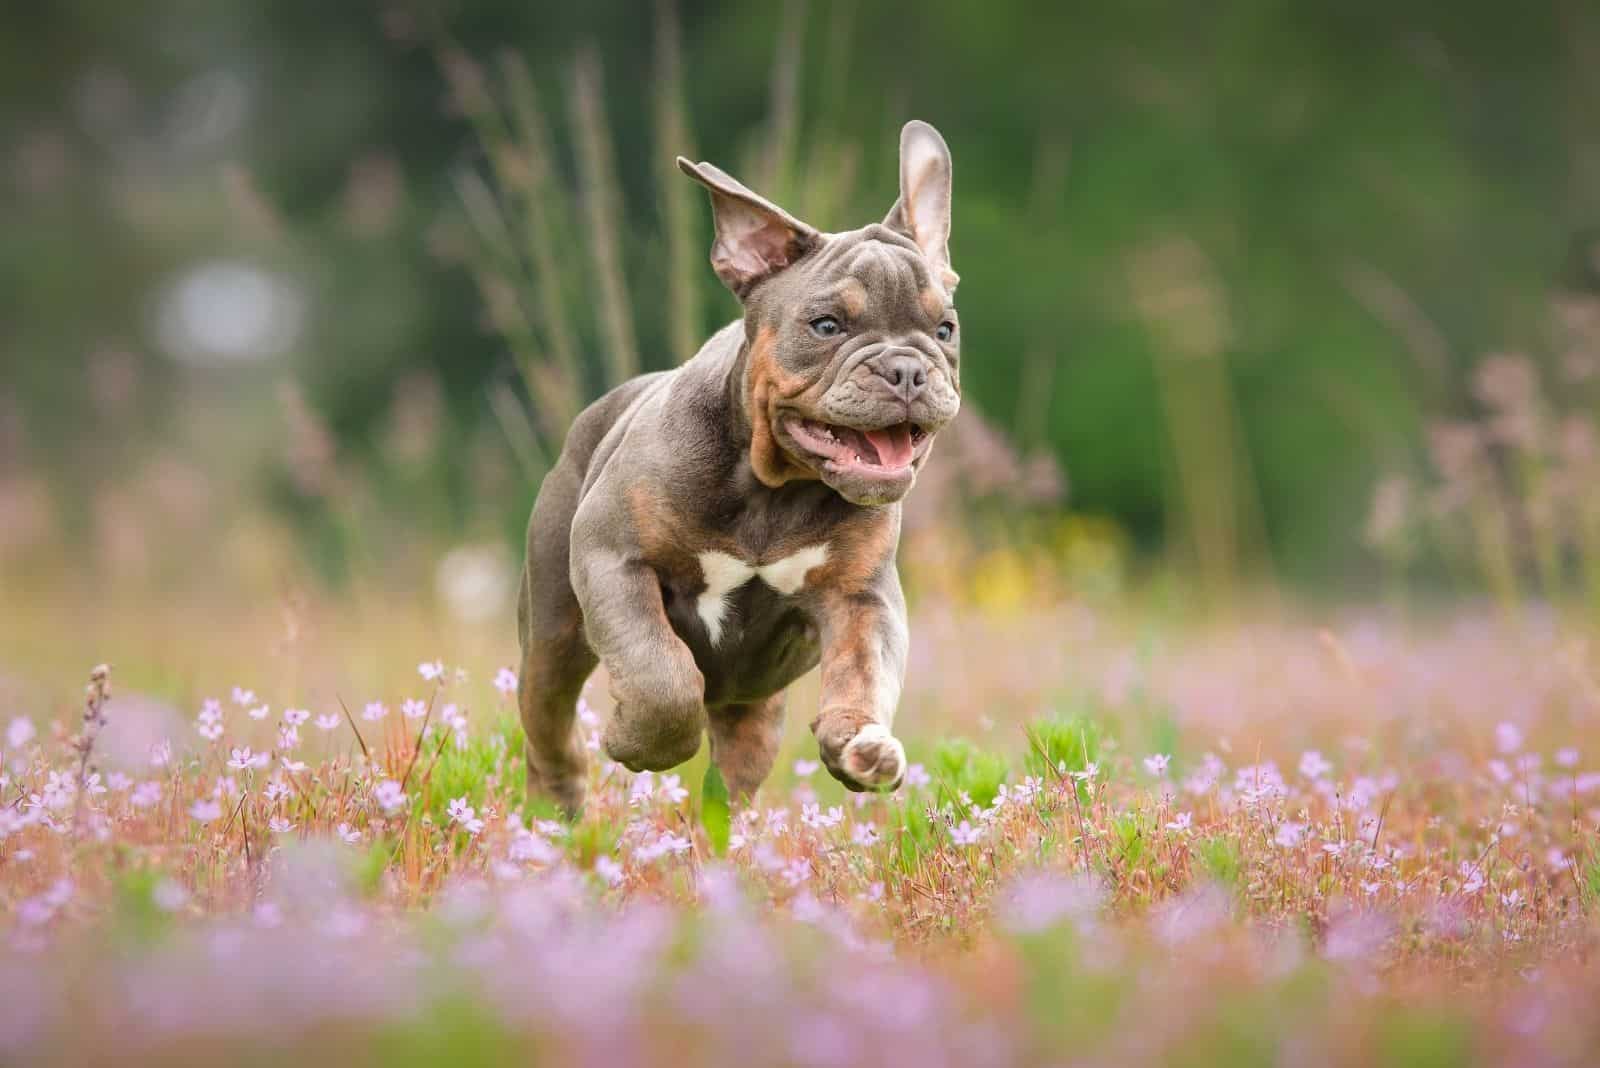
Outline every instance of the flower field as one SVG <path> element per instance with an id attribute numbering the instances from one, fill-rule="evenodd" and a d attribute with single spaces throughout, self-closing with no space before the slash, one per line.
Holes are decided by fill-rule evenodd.
<path id="1" fill-rule="evenodd" d="M 1277 615 L 1225 626 L 1129 623 L 1137 615 L 1081 607 L 1031 617 L 969 616 L 924 606 L 912 623 L 917 638 L 899 731 L 916 764 L 896 796 L 851 796 L 823 775 L 804 726 L 813 691 L 797 687 L 781 769 L 750 807 L 732 806 L 704 779 L 704 755 L 675 774 L 631 775 L 598 753 L 604 683 L 592 681 L 579 723 L 593 754 L 589 811 L 574 825 L 523 799 L 513 676 L 503 634 L 462 644 L 481 649 L 437 657 L 425 629 L 379 611 L 289 648 L 214 627 L 186 651 L 165 636 L 180 620 L 86 650 L 111 659 L 80 694 L 38 681 L 65 677 L 64 655 L 6 663 L 0 901 L 0 1056 L 9 1063 L 280 1063 L 290 1056 L 338 1064 L 1592 1064 L 1600 1048 L 1600 665 L 1592 636 L 1573 623 L 1462 614 L 1405 625 L 1386 616 L 1303 622 Z M 381 659 L 362 658 L 353 634 L 389 618 Z M 9 648 L 44 648 L 49 636 L 7 624 Z"/>

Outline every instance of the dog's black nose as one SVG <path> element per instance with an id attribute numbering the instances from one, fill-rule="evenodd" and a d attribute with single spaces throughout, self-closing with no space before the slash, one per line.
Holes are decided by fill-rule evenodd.
<path id="1" fill-rule="evenodd" d="M 895 395 L 908 403 L 920 393 L 926 385 L 927 379 L 926 367 L 920 357 L 902 352 L 886 352 L 869 360 L 868 365 L 875 374 L 885 381 Z"/>

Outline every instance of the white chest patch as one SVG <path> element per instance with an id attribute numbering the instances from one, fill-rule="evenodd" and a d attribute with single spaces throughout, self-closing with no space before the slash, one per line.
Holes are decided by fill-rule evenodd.
<path id="1" fill-rule="evenodd" d="M 698 558 L 707 587 L 696 600 L 697 612 L 706 627 L 713 646 L 720 643 L 731 594 L 754 578 L 758 578 L 778 593 L 791 596 L 800 589 L 808 573 L 826 562 L 828 555 L 828 545 L 824 543 L 802 549 L 784 558 L 763 565 L 752 565 L 730 554 L 714 550 L 700 553 Z"/>

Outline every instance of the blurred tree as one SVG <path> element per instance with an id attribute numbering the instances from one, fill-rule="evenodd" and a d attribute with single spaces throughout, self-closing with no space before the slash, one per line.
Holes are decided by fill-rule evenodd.
<path id="1" fill-rule="evenodd" d="M 1112 7 L 938 0 L 909 9 L 822 0 L 806 5 L 684 4 L 680 10 L 682 89 L 698 156 L 723 162 L 775 197 L 806 196 L 816 159 L 855 178 L 799 207 L 825 229 L 859 225 L 893 200 L 894 130 L 911 115 L 935 121 L 955 149 L 958 188 L 954 238 L 972 397 L 1002 427 L 1051 447 L 1072 474 L 1074 508 L 1117 515 L 1147 547 L 1170 534 L 1202 555 L 1259 565 L 1264 551 L 1296 578 L 1349 570 L 1376 470 L 1418 463 L 1421 422 L 1471 406 L 1466 375 L 1482 352 L 1543 337 L 1546 294 L 1576 235 L 1600 219 L 1600 131 L 1594 123 L 1600 14 L 1585 0 L 1548 0 L 1516 9 L 1485 3 L 1245 0 L 1201 7 L 1144 0 Z M 375 481 L 416 506 L 423 531 L 459 532 L 485 504 L 465 470 L 484 468 L 495 386 L 515 381 L 517 366 L 462 263 L 460 174 L 488 172 L 478 136 L 451 101 L 440 59 L 449 48 L 484 63 L 508 48 L 523 56 L 552 128 L 557 180 L 575 189 L 584 173 L 566 103 L 576 54 L 591 45 L 599 62 L 607 149 L 616 160 L 620 263 L 642 365 L 670 365 L 689 333 L 669 309 L 692 307 L 706 330 L 736 311 L 702 265 L 693 298 L 665 284 L 667 251 L 654 234 L 686 232 L 661 184 L 666 173 L 655 12 L 622 0 L 573 5 L 417 0 L 340 4 L 175 0 L 136 6 L 72 0 L 9 10 L 0 44 L 0 131 L 6 144 L 0 263 L 0 402 L 23 427 L 28 457 L 82 488 L 133 457 L 106 442 L 171 437 L 173 399 L 250 408 L 257 448 L 281 425 L 279 381 L 290 367 L 340 460 L 390 472 Z M 246 367 L 177 369 L 153 308 L 184 269 L 211 259 L 248 262 L 298 287 L 308 317 L 283 358 Z M 136 404 L 100 435 L 83 434 L 83 398 L 106 355 L 136 364 Z M 395 466 L 393 426 L 435 382 L 438 426 L 428 458 Z M 587 374 L 608 359 L 603 332 L 584 318 L 573 340 Z M 508 530 L 517 525 L 534 488 L 518 480 L 494 506 Z"/>

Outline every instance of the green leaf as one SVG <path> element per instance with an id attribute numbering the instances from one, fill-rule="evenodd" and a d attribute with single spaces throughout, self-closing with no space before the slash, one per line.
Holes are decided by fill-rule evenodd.
<path id="1" fill-rule="evenodd" d="M 727 787 L 715 764 L 708 764 L 702 788 L 701 805 L 701 820 L 706 831 L 713 855 L 720 856 L 726 853 L 730 832 L 730 807 Z"/>

